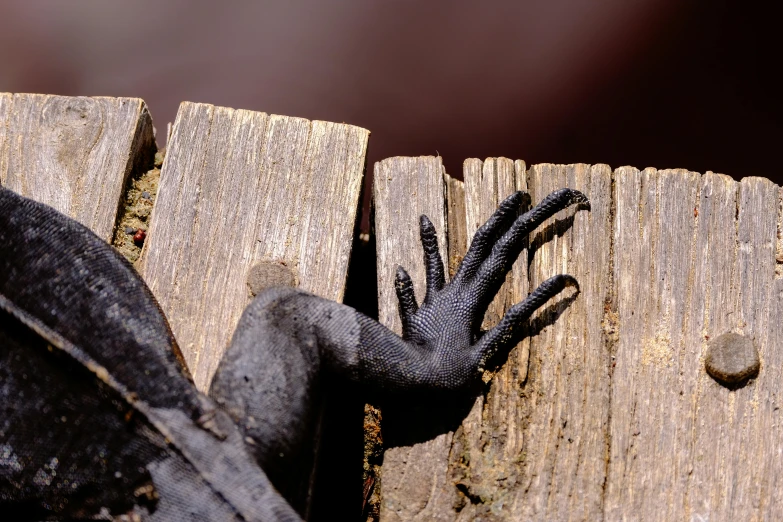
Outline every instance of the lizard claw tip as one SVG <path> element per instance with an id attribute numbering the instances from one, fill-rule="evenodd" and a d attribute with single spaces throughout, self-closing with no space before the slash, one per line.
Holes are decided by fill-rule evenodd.
<path id="1" fill-rule="evenodd" d="M 588 197 L 583 193 L 577 190 L 570 189 L 571 195 L 571 204 L 586 203 L 589 208 L 590 203 Z"/>
<path id="2" fill-rule="evenodd" d="M 421 214 L 419 218 L 420 226 L 421 228 L 432 229 L 434 232 L 434 226 L 430 220 L 425 214 Z"/>
<path id="3" fill-rule="evenodd" d="M 563 288 L 569 287 L 573 287 L 578 294 L 580 291 L 580 287 L 578 281 L 572 276 L 568 274 L 561 274 L 562 280 Z"/>

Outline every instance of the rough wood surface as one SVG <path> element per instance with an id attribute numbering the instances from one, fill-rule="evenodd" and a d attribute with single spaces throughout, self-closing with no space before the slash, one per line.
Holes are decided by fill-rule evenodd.
<path id="1" fill-rule="evenodd" d="M 779 392 L 783 366 L 783 286 L 776 272 L 776 252 L 780 230 L 780 188 L 764 178 L 746 178 L 739 183 L 724 175 L 622 168 L 616 173 L 616 184 L 615 275 L 620 332 L 611 403 L 611 450 L 605 508 L 607 519 L 634 518 L 649 520 L 780 520 L 783 516 L 783 436 Z M 760 352 L 762 364 L 758 377 L 737 390 L 718 385 L 703 369 L 708 340 L 730 330 L 752 338 Z"/>
<path id="2" fill-rule="evenodd" d="M 569 273 L 579 280 L 580 294 L 567 307 L 559 306 L 565 299 L 560 299 L 532 319 L 545 321 L 546 327 L 534 335 L 531 340 L 528 380 L 522 388 L 515 391 L 524 395 L 527 415 L 523 416 L 520 426 L 522 445 L 520 476 L 508 499 L 509 520 L 596 520 L 601 518 L 608 440 L 611 357 L 611 310 L 607 302 L 611 289 L 612 215 L 611 171 L 608 166 L 576 164 L 567 166 L 535 165 L 528 173 L 528 182 L 534 203 L 553 190 L 566 186 L 583 191 L 590 198 L 591 210 L 568 209 L 546 222 L 530 239 L 533 256 L 530 268 L 530 289 L 534 288 L 544 280 L 558 273 Z"/>
<path id="3" fill-rule="evenodd" d="M 448 242 L 448 257 L 444 257 L 445 267 L 448 271 L 448 278 L 453 277 L 466 252 L 470 239 L 467 232 L 465 205 L 465 188 L 463 182 L 445 174 L 447 214 L 447 225 L 446 238 Z"/>
<path id="4" fill-rule="evenodd" d="M 152 123 L 144 101 L 135 98 L 69 97 L 48 95 L 0 93 L 0 184 L 20 194 L 47 204 L 87 226 L 108 242 L 111 238 L 125 182 L 132 171 L 151 164 L 155 151 Z"/>
<path id="5" fill-rule="evenodd" d="M 566 295 L 532 319 L 529 338 L 516 348 L 458 429 L 417 445 L 387 450 L 383 465 L 381 520 L 775 520 L 783 517 L 783 430 L 778 389 L 783 376 L 783 217 L 783 191 L 767 179 L 747 178 L 739 183 L 724 175 L 622 167 L 613 173 L 605 165 L 535 165 L 525 172 L 524 164 L 503 159 L 466 160 L 464 193 L 468 237 L 507 192 L 527 186 L 534 203 L 556 188 L 570 185 L 589 194 L 592 210 L 565 210 L 531 236 L 527 259 L 518 265 L 487 314 L 486 322 L 493 325 L 505 308 L 552 274 L 567 272 L 578 278 L 582 291 L 575 299 Z M 740 386 L 726 387 L 713 380 L 703 369 L 708 340 L 730 330 L 750 337 L 762 356 L 759 376 Z M 400 168 L 397 191 L 404 195 L 407 184 L 420 184 L 421 173 Z M 399 252 L 384 251 L 385 238 L 378 228 L 379 259 Z"/>
<path id="6" fill-rule="evenodd" d="M 343 296 L 365 158 L 368 130 L 346 125 L 185 102 L 180 107 L 162 169 L 160 187 L 140 266 L 141 272 L 164 309 L 199 389 L 206 390 L 244 307 L 249 303 L 248 272 L 258 262 L 279 262 L 291 269 L 300 288 L 339 302 Z"/>
<path id="7" fill-rule="evenodd" d="M 493 378 L 487 394 L 479 397 L 457 431 L 411 447 L 401 447 L 386 451 L 382 473 L 383 520 L 472 520 L 493 517 L 503 520 L 590 518 L 601 514 L 601 495 L 605 466 L 603 456 L 607 449 L 604 434 L 608 413 L 608 353 L 604 346 L 602 324 L 609 277 L 611 177 L 608 167 L 538 165 L 527 171 L 524 162 L 490 158 L 484 162 L 468 159 L 464 165 L 465 220 L 469 237 L 489 216 L 504 197 L 516 190 L 531 190 L 534 202 L 558 187 L 569 186 L 582 190 L 599 202 L 592 213 L 570 209 L 541 226 L 531 237 L 533 252 L 528 274 L 528 249 L 523 252 L 485 316 L 485 328 L 496 324 L 507 308 L 523 299 L 531 288 L 555 273 L 573 273 L 583 284 L 582 302 L 566 295 L 533 322 L 535 328 L 545 327 L 533 339 L 527 338 L 509 354 L 508 361 Z M 569 442 L 563 431 L 569 421 L 577 439 Z M 383 257 L 384 238 L 378 229 L 379 263 Z M 586 302 L 600 302 L 598 307 L 588 308 Z M 448 204 L 456 213 L 461 206 Z M 553 314 L 561 317 L 553 324 Z"/>
<path id="8" fill-rule="evenodd" d="M 507 481 L 508 466 L 496 462 L 498 452 L 505 454 L 511 452 L 511 463 L 517 459 L 515 449 L 520 443 L 517 430 L 521 399 L 517 393 L 509 393 L 509 388 L 515 388 L 524 380 L 529 352 L 529 341 L 525 338 L 509 355 L 510 364 L 505 364 L 493 378 L 490 393 L 478 397 L 471 410 L 454 435 L 448 463 L 449 473 L 453 481 L 451 516 L 443 519 L 473 520 L 483 512 L 476 500 L 489 501 L 499 492 L 497 485 Z M 471 159 L 464 161 L 465 204 L 467 228 L 469 239 L 489 217 L 503 199 L 517 190 L 527 190 L 525 162 L 514 162 L 505 158 L 490 158 L 485 161 Z M 488 328 L 497 323 L 507 308 L 527 295 L 527 248 L 525 248 L 487 311 L 482 328 Z M 489 438 L 485 423 L 495 431 Z"/>
<path id="9" fill-rule="evenodd" d="M 556 187 L 569 186 L 587 192 L 593 208 L 565 210 L 531 235 L 530 242 L 486 316 L 487 327 L 549 275 L 566 272 L 580 280 L 581 294 L 566 294 L 533 318 L 528 336 L 513 351 L 458 427 L 417 445 L 388 448 L 383 462 L 381 520 L 418 520 L 783 520 L 783 428 L 779 388 L 783 373 L 783 190 L 768 180 L 750 177 L 738 182 L 720 174 L 622 167 L 612 173 L 606 165 L 535 165 L 499 158 L 464 162 L 464 184 L 447 176 L 439 158 L 392 158 L 376 164 L 374 194 L 380 321 L 400 332 L 393 282 L 397 263 L 407 267 L 419 298 L 423 296 L 424 273 L 417 215 L 426 213 L 436 226 L 444 259 L 453 274 L 473 233 L 505 195 L 516 189 L 529 190 L 534 204 Z M 164 307 L 201 390 L 205 389 L 250 294 L 246 278 L 255 264 L 267 261 L 290 268 L 299 287 L 335 300 L 342 298 L 361 182 L 368 132 L 354 127 L 185 102 L 174 127 L 140 269 Z M 150 163 L 155 149 L 151 120 L 142 100 L 0 94 L 0 184 L 68 213 L 109 241 L 128 174 Z M 727 331 L 751 338 L 762 358 L 759 376 L 741 385 L 726 388 L 703 370 L 708 341 Z"/>
<path id="10" fill-rule="evenodd" d="M 418 216 L 426 213 L 437 230 L 440 253 L 447 259 L 447 221 L 444 197 L 446 189 L 445 172 L 440 157 L 421 157 L 417 158 L 391 158 L 375 164 L 373 190 L 375 213 L 379 307 L 379 321 L 399 334 L 401 330 L 394 284 L 396 267 L 401 264 L 411 277 L 417 299 L 421 300 L 425 294 L 423 253 L 419 238 Z M 443 434 L 428 443 L 387 449 L 383 460 L 381 519 L 386 520 L 412 520 L 412 514 L 432 520 L 447 507 L 428 502 L 430 490 L 447 487 L 446 468 L 431 466 L 434 456 L 447 455 L 451 439 L 450 434 Z M 423 474 L 423 480 L 410 480 Z"/>

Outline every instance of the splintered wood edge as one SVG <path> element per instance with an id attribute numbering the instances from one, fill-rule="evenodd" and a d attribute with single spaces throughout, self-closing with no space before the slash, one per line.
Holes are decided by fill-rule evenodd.
<path id="1" fill-rule="evenodd" d="M 131 172 L 152 163 L 155 147 L 151 117 L 143 100 L 135 98 L 86 97 L 0 93 L 0 184 L 22 195 L 49 205 L 82 223 L 107 242 L 111 239 L 126 180 Z"/>
<path id="2" fill-rule="evenodd" d="M 139 268 L 166 313 L 199 390 L 206 391 L 250 294 L 246 281 L 251 267 L 260 262 L 278 262 L 291 269 L 301 289 L 338 301 L 344 293 L 369 132 L 358 127 L 185 102 L 180 107 L 162 169 L 159 193 Z"/>

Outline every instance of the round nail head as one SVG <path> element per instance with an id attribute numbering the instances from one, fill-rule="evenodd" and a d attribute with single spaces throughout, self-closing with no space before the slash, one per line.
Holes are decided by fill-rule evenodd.
<path id="1" fill-rule="evenodd" d="M 708 346 L 705 362 L 705 367 L 708 373 L 718 382 L 726 384 L 735 384 L 757 375 L 760 368 L 760 361 L 758 352 L 751 339 L 739 334 L 729 332 L 721 335 L 711 340 Z"/>

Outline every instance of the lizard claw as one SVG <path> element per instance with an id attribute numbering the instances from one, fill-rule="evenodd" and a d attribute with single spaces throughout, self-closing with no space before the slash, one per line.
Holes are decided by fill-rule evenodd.
<path id="1" fill-rule="evenodd" d="M 433 294 L 442 290 L 445 284 L 445 279 L 443 262 L 439 252 L 437 236 L 434 226 L 426 215 L 420 215 L 420 236 L 424 252 L 424 259 L 426 270 L 426 289 L 425 302 L 429 302 Z"/>
<path id="2" fill-rule="evenodd" d="M 547 301 L 569 287 L 579 288 L 576 279 L 566 274 L 557 275 L 544 282 L 523 301 L 511 307 L 497 326 L 481 335 L 480 326 L 487 308 L 505 280 L 506 275 L 525 246 L 528 234 L 544 221 L 560 211 L 576 204 L 590 203 L 582 192 L 567 188 L 550 193 L 536 206 L 520 215 L 520 210 L 528 205 L 530 198 L 526 193 L 516 192 L 505 199 L 484 225 L 477 230 L 470 247 L 453 280 L 448 284 L 444 283 L 443 264 L 438 250 L 436 234 L 431 222 L 424 215 L 419 219 L 427 277 L 427 294 L 420 307 L 416 306 L 410 277 L 403 269 L 398 268 L 396 286 L 403 326 L 403 339 L 429 352 L 431 372 L 444 372 L 443 378 L 433 378 L 432 382 L 449 382 L 456 386 L 476 376 L 480 368 L 496 353 L 510 348 L 519 340 L 524 322 Z"/>
<path id="3" fill-rule="evenodd" d="M 521 302 L 512 306 L 497 325 L 485 333 L 478 342 L 477 353 L 480 368 L 484 367 L 488 359 L 502 348 L 514 346 L 521 339 L 522 327 L 529 317 L 547 301 L 561 292 L 568 287 L 574 287 L 577 293 L 580 291 L 577 280 L 573 276 L 566 274 L 560 274 L 547 279 Z"/>
<path id="4" fill-rule="evenodd" d="M 396 271 L 395 282 L 395 290 L 397 295 L 399 312 L 404 329 L 409 322 L 410 317 L 414 315 L 418 310 L 418 306 L 416 301 L 412 282 L 410 276 L 402 266 L 398 266 Z"/>

